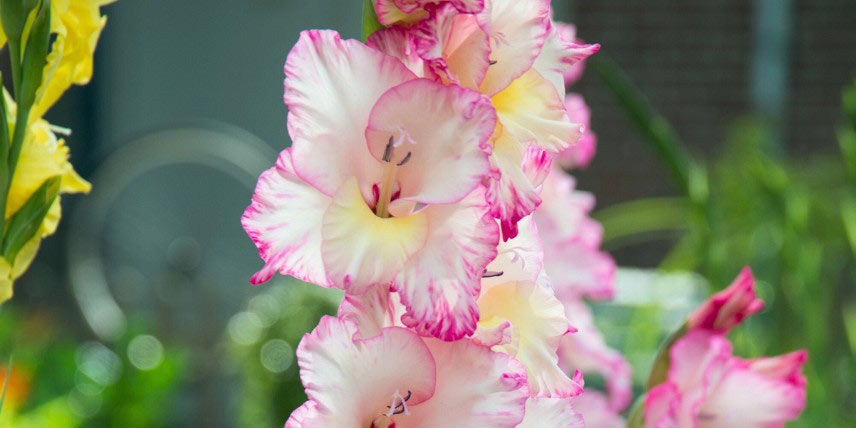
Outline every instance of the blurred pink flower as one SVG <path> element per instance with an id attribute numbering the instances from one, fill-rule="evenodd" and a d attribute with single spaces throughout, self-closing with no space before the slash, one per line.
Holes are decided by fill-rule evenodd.
<path id="1" fill-rule="evenodd" d="M 732 328 L 740 323 L 746 318 L 760 311 L 764 305 L 763 301 L 757 298 L 754 288 L 754 278 L 750 268 L 745 267 L 730 286 L 714 295 L 693 312 L 688 318 L 688 329 L 701 329 L 710 330 L 720 333 L 726 333 Z"/>
<path id="2" fill-rule="evenodd" d="M 572 122 L 580 124 L 582 133 L 578 142 L 556 155 L 555 160 L 558 165 L 565 169 L 584 168 L 588 166 L 596 153 L 597 143 L 597 137 L 591 128 L 591 112 L 583 97 L 579 94 L 571 93 L 565 97 L 565 105 L 568 116 Z"/>
<path id="3" fill-rule="evenodd" d="M 740 427 L 783 427 L 785 422 L 797 418 L 805 406 L 806 392 L 806 382 L 801 372 L 808 355 L 805 351 L 799 351 L 776 357 L 745 360 L 733 356 L 730 342 L 722 335 L 709 330 L 694 330 L 679 340 L 670 350 L 671 365 L 667 380 L 649 391 L 645 403 L 645 426 L 650 428 L 671 427 L 694 427 L 701 426 L 713 428 Z"/>

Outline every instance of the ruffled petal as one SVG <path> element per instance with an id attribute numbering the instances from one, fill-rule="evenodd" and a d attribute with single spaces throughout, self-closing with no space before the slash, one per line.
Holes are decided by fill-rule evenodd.
<path id="1" fill-rule="evenodd" d="M 738 426 L 751 428 L 755 427 L 760 428 L 775 426 L 784 426 L 784 422 L 796 419 L 805 407 L 805 388 L 765 376 L 764 374 L 748 369 L 737 369 L 730 372 L 711 392 L 699 409 L 697 415 L 699 426 L 724 428 Z"/>
<path id="2" fill-rule="evenodd" d="M 415 77 L 400 61 L 354 40 L 340 40 L 338 32 L 326 30 L 303 31 L 299 40 L 287 57 L 285 68 L 285 102 L 289 108 L 288 127 L 293 143 L 294 167 L 297 175 L 323 193 L 332 196 L 349 177 L 358 177 L 362 192 L 369 195 L 371 185 L 379 180 L 384 167 L 367 152 L 363 131 L 367 128 L 371 108 L 380 96 L 389 89 Z"/>
<path id="3" fill-rule="evenodd" d="M 490 102 L 480 93 L 455 86 L 447 86 L 425 79 L 416 79 L 397 86 L 384 93 L 372 109 L 366 135 L 370 152 L 379 162 L 396 169 L 395 176 L 401 188 L 400 200 L 431 204 L 454 203 L 469 194 L 490 173 L 489 152 L 489 139 L 495 127 L 496 117 Z M 383 161 L 388 145 L 391 149 L 389 162 Z"/>
<path id="4" fill-rule="evenodd" d="M 558 93 L 550 82 L 533 68 L 515 80 L 506 88 L 491 98 L 501 124 L 517 143 L 525 145 L 533 144 L 552 153 L 557 153 L 576 143 L 582 135 L 582 125 L 571 122 L 565 110 L 563 94 Z"/>
<path id="5" fill-rule="evenodd" d="M 606 396 L 598 391 L 587 389 L 584 393 L 576 397 L 571 398 L 574 409 L 581 414 L 586 426 L 594 428 L 625 428 L 626 424 L 618 412 L 612 409 Z"/>
<path id="6" fill-rule="evenodd" d="M 500 221 L 504 240 L 513 239 L 518 233 L 517 222 L 532 213 L 542 201 L 537 188 L 549 173 L 553 159 L 545 152 L 536 146 L 525 147 L 517 143 L 510 134 L 502 129 L 498 129 L 499 134 L 495 136 L 494 152 L 490 159 L 497 176 L 489 182 L 487 200 L 491 207 L 491 214 Z"/>
<path id="7" fill-rule="evenodd" d="M 580 301 L 564 301 L 567 318 L 578 332 L 563 336 L 558 352 L 560 365 L 566 373 L 579 370 L 585 373 L 595 372 L 604 378 L 610 395 L 609 400 L 610 409 L 616 413 L 625 409 L 632 399 L 632 375 L 630 365 L 618 351 L 608 347 L 603 337 L 594 324 L 593 316 L 586 304 Z"/>
<path id="8" fill-rule="evenodd" d="M 400 416 L 396 418 L 396 426 L 407 427 L 435 427 L 450 426 L 473 427 L 513 427 L 523 419 L 525 402 L 528 396 L 525 368 L 512 358 L 466 340 L 448 342 L 432 339 L 425 339 L 436 362 L 437 372 L 436 388 L 433 397 L 425 403 L 412 407 L 410 417 Z"/>
<path id="9" fill-rule="evenodd" d="M 318 412 L 317 404 L 313 401 L 308 401 L 294 410 L 285 424 L 284 428 L 310 428 L 319 426 L 322 422 L 321 418 Z"/>
<path id="10" fill-rule="evenodd" d="M 242 225 L 259 250 L 260 257 L 265 261 L 265 266 L 251 278 L 250 283 L 259 284 L 268 280 L 277 272 L 295 277 L 304 281 L 327 287 L 331 285 L 327 279 L 321 256 L 321 220 L 325 211 L 330 204 L 330 198 L 300 180 L 294 172 L 290 148 L 281 152 L 275 166 L 261 174 L 251 204 L 245 211 L 242 217 Z"/>
<path id="11" fill-rule="evenodd" d="M 343 320 L 347 320 L 356 324 L 361 338 L 369 338 L 381 334 L 383 328 L 395 326 L 403 327 L 399 320 L 404 308 L 398 301 L 398 293 L 391 292 L 388 286 L 378 285 L 361 294 L 346 294 L 338 309 L 338 317 Z"/>
<path id="12" fill-rule="evenodd" d="M 408 309 L 402 320 L 406 325 L 417 330 L 420 334 L 432 336 L 445 340 L 455 340 L 474 332 L 478 318 L 478 308 L 476 303 L 482 275 L 488 263 L 495 258 L 499 235 L 497 224 L 489 215 L 481 187 L 457 204 L 429 206 L 421 212 L 426 218 L 430 231 L 426 243 L 394 280 L 402 301 Z"/>
<path id="13" fill-rule="evenodd" d="M 601 49 L 599 44 L 585 44 L 573 39 L 567 40 L 562 37 L 562 32 L 567 30 L 562 28 L 557 24 L 553 24 L 550 29 L 540 54 L 533 65 L 533 69 L 537 70 L 541 75 L 551 82 L 559 95 L 565 95 L 565 82 L 567 74 L 577 72 L 573 67 Z"/>
<path id="14" fill-rule="evenodd" d="M 350 292 L 359 294 L 366 291 L 368 287 L 378 284 L 387 284 L 402 269 L 409 258 L 424 246 L 428 233 L 428 223 L 425 213 L 419 213 L 405 217 L 382 218 L 375 215 L 366 204 L 357 185 L 356 180 L 352 178 L 345 183 L 333 199 L 322 220 L 321 234 L 322 238 L 321 251 L 328 280 Z"/>
<path id="15" fill-rule="evenodd" d="M 555 298 L 550 287 L 527 281 L 517 281 L 495 286 L 481 295 L 478 302 L 481 315 L 478 328 L 493 328 L 507 321 L 512 325 L 512 342 L 493 347 L 514 357 L 526 367 L 531 394 L 535 397 L 569 397 L 577 395 L 582 392 L 582 386 L 566 375 L 559 367 L 556 351 L 562 338 L 570 329 L 562 304 Z"/>
<path id="16" fill-rule="evenodd" d="M 364 340 L 357 338 L 357 326 L 353 323 L 325 316 L 311 333 L 305 335 L 297 349 L 297 355 L 301 379 L 310 400 L 315 402 L 317 414 L 313 419 L 318 422 L 317 426 L 366 427 L 387 411 L 387 407 L 394 397 L 411 395 L 406 403 L 411 407 L 427 400 L 434 394 L 436 368 L 430 350 L 417 335 L 405 329 L 394 327 L 385 328 L 379 336 Z M 297 417 L 305 417 L 312 409 L 303 409 Z"/>
<path id="17" fill-rule="evenodd" d="M 489 68 L 481 85 L 482 92 L 491 96 L 496 94 L 510 85 L 512 81 L 523 75 L 532 65 L 539 54 L 549 31 L 550 0 L 521 1 L 517 0 L 490 0 L 485 2 L 485 8 L 478 16 L 481 26 L 490 36 L 491 59 L 493 64 Z"/>
<path id="18" fill-rule="evenodd" d="M 446 83 L 451 83 L 472 89 L 478 89 L 490 65 L 490 44 L 488 36 L 479 25 L 475 16 L 458 13 L 452 4 L 447 4 L 433 10 L 430 17 L 413 28 L 414 46 L 419 56 L 424 59 L 427 66 Z"/>
<path id="19" fill-rule="evenodd" d="M 366 42 L 367 45 L 380 51 L 387 55 L 398 59 L 412 72 L 419 77 L 434 77 L 430 74 L 426 74 L 425 63 L 423 59 L 417 54 L 413 37 L 414 31 L 400 26 L 394 26 L 382 29 L 375 32 L 370 35 Z"/>
<path id="20" fill-rule="evenodd" d="M 575 26 L 576 25 L 553 21 L 553 25 L 563 43 L 569 43 L 584 44 L 581 40 L 576 37 L 577 31 Z M 565 86 L 569 87 L 579 81 L 583 74 L 585 69 L 585 60 L 581 60 L 564 69 L 564 74 Z"/>
<path id="21" fill-rule="evenodd" d="M 540 398 L 529 398 L 526 402 L 526 413 L 523 422 L 516 428 L 584 428 L 586 425 L 583 421 L 582 415 L 575 410 L 571 398 L 554 398 L 542 397 Z M 588 425 L 595 428 L 601 428 L 597 425 Z"/>

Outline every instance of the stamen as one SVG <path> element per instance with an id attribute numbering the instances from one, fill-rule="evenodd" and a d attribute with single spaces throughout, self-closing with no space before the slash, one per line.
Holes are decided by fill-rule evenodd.
<path id="1" fill-rule="evenodd" d="M 407 163 L 411 158 L 412 152 L 408 152 L 404 158 L 399 162 L 398 161 L 397 166 L 401 166 Z"/>
<path id="2" fill-rule="evenodd" d="M 72 130 L 69 128 L 63 127 L 51 124 L 50 123 L 49 128 L 49 129 L 56 134 L 59 134 L 67 137 L 72 135 Z"/>
<path id="3" fill-rule="evenodd" d="M 395 415 L 401 414 L 410 415 L 406 402 L 411 398 L 412 393 L 409 389 L 406 396 L 403 398 L 397 390 L 393 395 L 392 403 L 386 407 L 390 410 L 383 414 L 388 417 Z"/>
<path id="4" fill-rule="evenodd" d="M 489 63 L 490 66 L 497 64 L 498 61 L 494 60 L 490 60 Z"/>
<path id="5" fill-rule="evenodd" d="M 385 148 L 382 160 L 386 162 L 390 162 L 391 160 L 392 155 L 393 151 L 393 138 L 394 137 L 390 136 L 389 141 Z"/>
<path id="6" fill-rule="evenodd" d="M 502 271 L 489 271 L 485 269 L 482 278 L 490 278 L 499 277 L 503 275 L 505 273 Z"/>

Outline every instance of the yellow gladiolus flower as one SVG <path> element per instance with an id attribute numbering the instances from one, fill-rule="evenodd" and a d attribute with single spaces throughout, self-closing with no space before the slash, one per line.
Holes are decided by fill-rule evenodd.
<path id="1" fill-rule="evenodd" d="M 41 86 L 31 113 L 33 117 L 42 117 L 45 113 L 72 84 L 84 85 L 91 79 L 93 67 L 93 54 L 102 29 L 106 23 L 106 17 L 100 14 L 100 7 L 116 0 L 53 0 L 51 4 L 51 32 L 57 36 L 51 48 Z M 0 48 L 5 44 L 6 38 L 0 26 Z"/>
<path id="2" fill-rule="evenodd" d="M 30 124 L 20 155 L 8 196 L 5 217 L 7 222 L 41 185 L 47 179 L 56 176 L 61 176 L 60 193 L 87 193 L 92 186 L 76 173 L 69 161 L 69 149 L 62 138 L 58 138 L 52 126 L 43 119 L 36 117 Z M 34 238 L 22 248 L 13 263 L 0 258 L 0 302 L 7 300 L 12 294 L 12 284 L 16 278 L 23 274 L 35 256 L 41 239 L 52 234 L 56 231 L 61 214 L 59 197 L 54 202 Z M 15 122 L 16 107 L 9 94 L 5 93 L 10 125 Z"/>

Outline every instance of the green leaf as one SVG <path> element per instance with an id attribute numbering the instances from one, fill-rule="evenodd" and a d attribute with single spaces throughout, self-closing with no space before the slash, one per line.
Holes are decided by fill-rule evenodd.
<path id="1" fill-rule="evenodd" d="M 59 192 L 61 180 L 61 176 L 54 176 L 44 182 L 12 217 L 8 225 L 2 245 L 2 255 L 11 266 L 22 246 L 37 234 L 38 230 Z"/>
<path id="2" fill-rule="evenodd" d="M 370 35 L 379 30 L 384 28 L 380 23 L 378 19 L 373 0 L 364 0 L 362 18 L 362 39 L 364 43 Z"/>
<path id="3" fill-rule="evenodd" d="M 595 219 L 601 223 L 604 229 L 603 239 L 605 247 L 612 249 L 620 247 L 627 243 L 635 243 L 635 238 L 641 236 L 649 236 L 653 233 L 660 232 L 672 232 L 685 229 L 690 213 L 689 207 L 685 198 L 650 198 L 637 200 L 619 204 L 600 210 L 594 214 Z"/>
<path id="4" fill-rule="evenodd" d="M 629 414 L 627 425 L 627 428 L 644 428 L 644 410 L 646 397 L 645 393 L 634 402 L 634 403 Z"/>
<path id="5" fill-rule="evenodd" d="M 20 90 L 15 94 L 18 104 L 16 124 L 25 125 L 29 123 L 30 112 L 38 90 L 42 82 L 43 72 L 45 67 L 50 46 L 50 12 L 51 4 L 50 0 L 43 0 L 30 28 L 30 32 L 21 70 L 22 75 L 20 85 Z M 7 187 L 3 190 L 8 194 L 11 178 L 14 174 L 22 147 L 28 131 L 28 126 L 16 126 L 14 132 L 7 161 L 9 182 L 6 183 Z"/>
<path id="6" fill-rule="evenodd" d="M 589 62 L 601 80 L 612 93 L 627 116 L 642 134 L 645 140 L 669 169 L 678 185 L 696 203 L 704 204 L 708 196 L 707 175 L 704 168 L 691 156 L 667 120 L 656 112 L 641 92 L 619 68 L 619 67 L 601 52 L 596 56 L 592 57 Z"/>
<path id="7" fill-rule="evenodd" d="M 646 385 L 647 391 L 662 383 L 667 379 L 668 371 L 670 367 L 670 351 L 673 345 L 681 338 L 686 335 L 688 328 L 686 321 L 681 327 L 670 335 L 668 339 L 659 352 L 652 367 Z"/>
<path id="8" fill-rule="evenodd" d="M 20 42 L 27 19 L 30 13 L 36 6 L 37 0 L 0 0 L 0 19 L 2 19 L 3 30 L 9 40 L 15 42 Z"/>
<path id="9" fill-rule="evenodd" d="M 50 46 L 50 0 L 43 0 L 39 9 L 33 21 L 23 56 L 22 69 L 21 94 L 15 93 L 19 106 L 19 110 L 29 110 L 35 99 L 36 93 L 42 82 L 43 71 L 45 67 Z"/>

